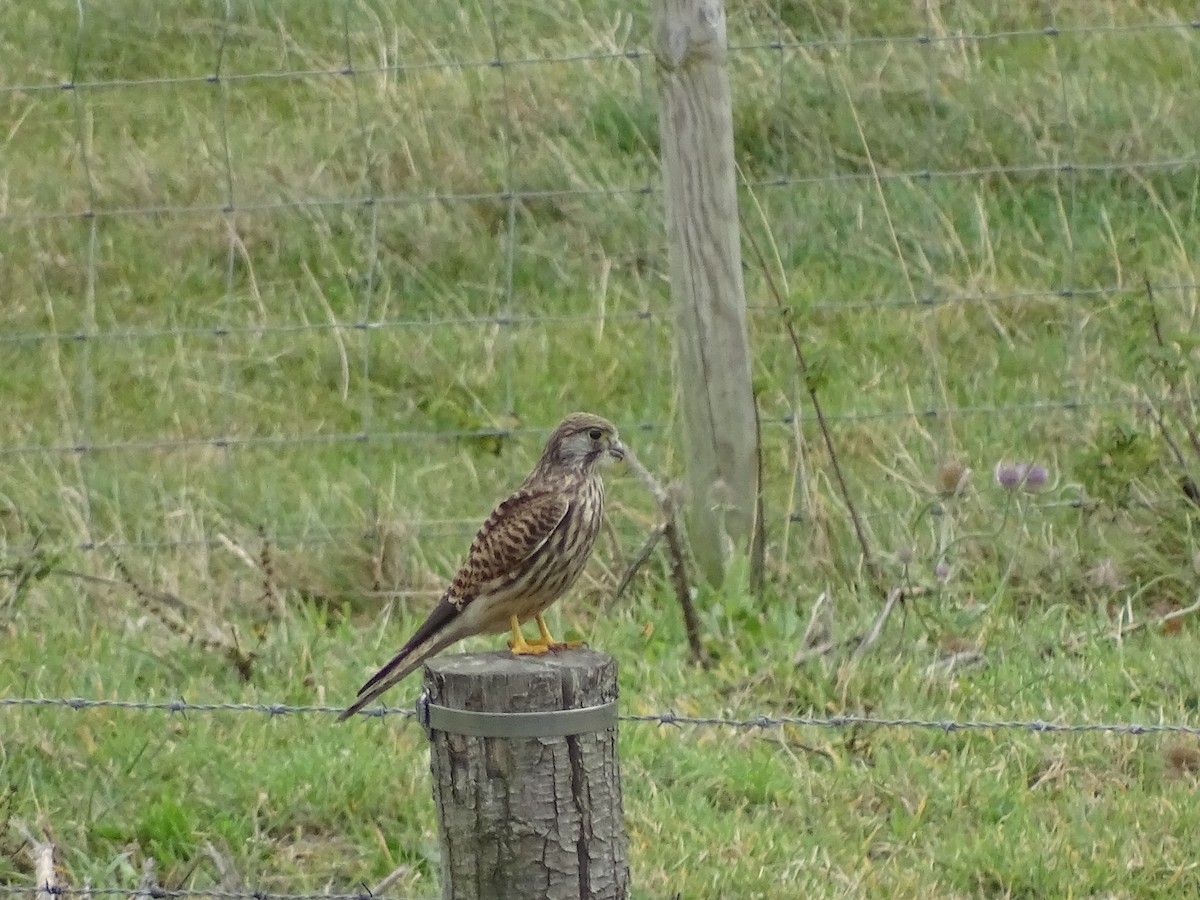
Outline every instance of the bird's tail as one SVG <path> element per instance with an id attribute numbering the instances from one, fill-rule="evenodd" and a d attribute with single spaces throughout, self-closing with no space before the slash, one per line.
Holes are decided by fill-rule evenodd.
<path id="1" fill-rule="evenodd" d="M 443 633 L 434 635 L 415 645 L 406 645 L 387 663 L 361 687 L 354 702 L 338 716 L 338 722 L 344 721 L 358 712 L 401 681 L 418 668 L 429 658 L 461 638 L 461 635 L 455 633 L 447 634 Z"/>

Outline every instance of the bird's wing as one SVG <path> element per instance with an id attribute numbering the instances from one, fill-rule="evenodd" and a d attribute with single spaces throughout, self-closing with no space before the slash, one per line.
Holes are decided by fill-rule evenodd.
<path id="1" fill-rule="evenodd" d="M 480 529 L 470 547 L 467 559 L 453 580 L 448 593 L 449 598 L 461 606 L 472 601 L 482 587 L 516 569 L 542 546 L 563 520 L 569 509 L 569 501 L 561 491 L 535 490 L 519 490 L 498 505 Z"/>
<path id="2" fill-rule="evenodd" d="M 467 635 L 454 630 L 454 623 L 466 605 L 472 602 L 484 586 L 518 567 L 542 546 L 562 521 L 569 509 L 569 501 L 559 492 L 523 489 L 501 502 L 481 527 L 471 545 L 466 561 L 427 618 L 394 657 L 360 688 L 356 702 L 338 718 L 344 720 L 405 677 L 431 655 Z"/>

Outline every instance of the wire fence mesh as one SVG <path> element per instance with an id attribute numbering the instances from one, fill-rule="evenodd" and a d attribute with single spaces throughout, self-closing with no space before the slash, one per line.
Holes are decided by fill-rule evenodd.
<path id="1" fill-rule="evenodd" d="M 0 434 L 0 490 L 19 524 L 5 528 L 11 553 L 40 533 L 67 550 L 199 553 L 261 527 L 280 548 L 321 548 L 355 542 L 369 524 L 398 519 L 439 547 L 469 534 L 483 511 L 475 497 L 502 489 L 511 465 L 477 473 L 473 459 L 516 442 L 526 455 L 564 405 L 608 405 L 651 462 L 673 466 L 669 311 L 664 293 L 650 9 L 534 19 L 502 2 L 470 5 L 455 23 L 373 2 L 328 2 L 302 16 L 286 5 L 199 1 L 168 15 L 152 4 L 79 2 L 6 12 L 9 35 L 44 35 L 46 42 L 13 42 L 0 99 L 12 116 L 0 217 L 11 296 L 0 344 L 12 401 Z M 1116 94 L 1106 90 L 1112 65 L 1156 55 L 1189 72 L 1200 26 L 1192 10 L 1016 8 L 1003 15 L 967 3 L 829 14 L 763 1 L 729 13 L 738 160 L 748 208 L 758 209 L 789 293 L 813 340 L 855 361 L 819 362 L 836 428 L 880 425 L 908 458 L 900 475 L 918 483 L 945 458 L 964 453 L 980 467 L 1009 452 L 1066 463 L 1065 437 L 1144 417 L 1165 388 L 1144 375 L 1147 354 L 1107 357 L 1096 348 L 1142 322 L 1149 283 L 1176 332 L 1194 322 L 1199 281 L 1186 241 L 1196 172 L 1193 84 L 1133 66 Z M 764 444 L 789 456 L 790 474 L 768 475 L 768 514 L 778 521 L 808 521 L 820 486 L 801 483 L 799 439 L 810 425 L 762 283 L 747 273 L 760 371 Z M 862 501 L 888 543 L 912 502 L 870 487 Z M 1044 509 L 1085 506 L 1076 471 Z M 879 480 L 878 452 L 848 460 L 859 486 Z M 442 463 L 447 446 L 472 480 L 466 495 Z M 601 379 L 578 362 L 596 350 L 613 362 Z M 185 514 L 189 528 L 165 527 L 164 516 Z M 1015 240 L 993 232 L 991 220 L 1021 232 Z M 1015 69 L 1006 98 L 992 86 Z M 49 484 L 67 501 L 46 503 Z"/>
<path id="2" fill-rule="evenodd" d="M 471 5 L 455 23 L 373 2 L 330 2 L 304 17 L 286 5 L 201 1 L 168 16 L 155 6 L 81 1 L 7 12 L 8 32 L 48 38 L 12 44 L 0 96 L 12 123 L 0 217 L 10 295 L 0 342 L 12 406 L 0 432 L 0 488 L 23 525 L 8 531 L 10 547 L 43 530 L 70 549 L 195 550 L 219 545 L 215 526 L 265 527 L 281 546 L 337 544 L 389 515 L 439 541 L 469 533 L 482 509 L 441 472 L 394 501 L 400 473 L 430 470 L 450 447 L 464 459 L 517 442 L 527 453 L 564 405 L 601 405 L 645 443 L 644 457 L 671 467 L 670 315 L 664 295 L 651 31 L 647 8 L 536 20 L 501 2 Z M 788 290 L 814 341 L 855 359 L 824 363 L 831 422 L 845 431 L 879 422 L 910 458 L 902 475 L 916 481 L 956 452 L 986 463 L 1007 452 L 1066 461 L 1064 438 L 1142 416 L 1164 388 L 1144 373 L 1148 351 L 1112 358 L 1096 348 L 1143 322 L 1150 283 L 1171 329 L 1184 334 L 1195 318 L 1198 280 L 1186 239 L 1196 173 L 1194 79 L 1169 81 L 1136 61 L 1157 58 L 1190 72 L 1199 25 L 1193 10 L 1016 8 L 1003 15 L 968 3 L 828 14 L 765 1 L 730 12 L 730 57 L 743 191 L 758 204 Z M 766 444 L 790 454 L 809 423 L 762 284 L 749 272 Z M 768 512 L 776 521 L 809 513 L 795 473 L 769 476 Z M 163 509 L 210 512 L 189 534 L 167 534 Z M 511 467 L 472 474 L 471 497 L 500 490 Z M 867 490 L 867 517 L 896 518 L 897 497 Z M 849 459 L 859 485 L 879 479 L 877 458 Z M 614 362 L 600 379 L 582 361 L 596 349 Z M 46 483 L 69 488 L 70 503 L 45 503 Z M 1124 93 L 1106 90 L 1119 61 Z M 992 85 L 1015 70 L 1005 98 Z M 528 372 L 560 371 L 553 384 Z"/>
<path id="3" fill-rule="evenodd" d="M 209 486 L 217 503 L 233 505 L 239 486 L 300 454 L 316 462 L 347 458 L 362 475 L 350 502 L 321 516 L 335 532 L 353 508 L 377 507 L 395 446 L 421 440 L 414 460 L 428 459 L 431 444 L 541 433 L 559 409 L 524 374 L 530 348 L 604 332 L 605 353 L 628 362 L 625 378 L 656 386 L 670 382 L 660 351 L 671 327 L 652 254 L 661 242 L 648 10 L 584 15 L 579 23 L 527 23 L 504 4 L 478 4 L 455 30 L 372 3 L 330 3 L 306 23 L 284 5 L 262 9 L 230 0 L 130 26 L 106 3 L 59 4 L 23 17 L 56 34 L 52 45 L 25 49 L 0 91 L 19 124 L 9 142 L 11 178 L 0 216 L 28 302 L 13 312 L 0 342 L 18 366 L 20 406 L 0 445 L 0 455 L 38 466 L 76 466 L 88 497 L 80 546 L 132 542 L 129 525 L 176 487 Z M 930 367 L 925 385 L 882 369 L 872 407 L 858 390 L 832 390 L 832 422 L 925 420 L 943 453 L 959 439 L 948 424 L 968 415 L 1015 423 L 1033 451 L 1050 450 L 1051 419 L 1139 407 L 1138 392 L 1089 378 L 1087 322 L 1144 296 L 1140 278 L 1080 247 L 1091 222 L 1091 194 L 1119 206 L 1130 184 L 1144 184 L 1169 223 L 1176 211 L 1166 191 L 1192 178 L 1199 164 L 1184 114 L 1131 97 L 1115 106 L 1091 88 L 1109 57 L 1135 48 L 1189 54 L 1198 24 L 1186 14 L 1097 21 L 1030 9 L 995 21 L 968 5 L 888 15 L 876 9 L 841 23 L 766 2 L 732 14 L 730 61 L 738 94 L 738 146 L 746 190 L 760 192 L 776 245 L 798 273 L 843 238 L 828 234 L 808 253 L 807 210 L 830 202 L 856 218 L 873 278 L 866 284 L 814 276 L 789 298 L 805 316 L 868 332 L 878 312 Z M 996 183 L 1011 200 L 1026 186 L 1055 198 L 1058 233 L 1038 232 L 1046 263 L 1026 284 L 985 284 L 988 209 L 972 212 L 981 259 L 957 259 L 943 247 L 969 235 L 945 227 L 959 197 L 985 205 Z M 1030 384 L 972 379 L 938 311 L 992 315 L 1003 306 L 1044 320 L 1063 371 Z M 787 443 L 800 405 L 770 336 L 771 305 L 755 295 L 751 299 L 772 391 L 764 393 L 764 423 Z M 1019 56 L 1029 75 L 1018 86 L 1035 105 L 1023 130 L 988 108 L 987 79 Z M 662 391 L 623 389 L 615 404 L 623 425 L 667 433 L 672 405 Z M 424 360 L 464 395 L 431 411 L 429 400 L 394 360 Z M 1198 282 L 1184 252 L 1153 279 L 1167 303 L 1193 304 Z M 240 504 L 288 537 L 321 539 L 274 497 Z M 117 483 L 137 483 L 146 454 L 154 483 L 130 491 L 122 515 L 99 515 Z M 1005 351 L 1007 324 L 965 339 L 995 342 L 994 376 L 1022 359 Z M 143 279 L 132 257 L 162 244 L 167 279 Z M 612 165 L 592 161 L 570 132 L 574 126 L 614 147 Z M 439 260 L 449 244 L 475 242 L 481 266 Z M 122 53 L 121 27 L 145 28 L 145 58 Z M 173 478 L 207 450 L 224 460 L 223 470 Z M 38 178 L 47 151 L 67 167 L 50 192 Z M 254 359 L 289 359 L 299 371 L 269 377 Z M 486 346 L 486 380 L 462 375 L 479 346 Z M 906 83 L 894 88 L 870 73 L 881 65 Z M 426 518 L 425 498 L 403 512 L 416 523 Z M 437 233 L 437 247 L 417 246 L 413 232 Z M 628 224 L 624 242 L 596 221 Z M 608 393 L 605 385 L 573 391 L 584 400 Z M 314 377 L 330 384 L 289 392 Z"/>
<path id="4" fill-rule="evenodd" d="M 0 370 L 9 412 L 0 422 L 0 526 L 9 555 L 37 537 L 106 569 L 110 550 L 201 559 L 264 528 L 275 545 L 321 556 L 389 520 L 420 535 L 438 572 L 514 475 L 536 444 L 567 406 L 604 408 L 652 466 L 675 469 L 673 392 L 649 10 L 556 5 L 546 14 L 500 0 L 463 5 L 452 17 L 424 5 L 352 0 L 302 4 L 225 1 L 177 4 L 79 1 L 8 5 L 0 15 L 0 121 L 7 123 L 0 195 L 0 269 L 5 285 Z M 865 4 L 836 15 L 779 1 L 731 5 L 729 61 L 746 228 L 765 235 L 794 313 L 815 345 L 831 423 L 853 442 L 846 461 L 881 544 L 921 543 L 916 511 L 937 492 L 929 473 L 955 455 L 984 470 L 1005 455 L 1053 462 L 1057 481 L 1042 508 L 1078 510 L 1105 482 L 1106 431 L 1191 403 L 1189 374 L 1165 386 L 1146 311 L 1156 303 L 1184 364 L 1193 360 L 1200 276 L 1194 257 L 1200 122 L 1199 17 L 1179 4 L 1125 10 L 1101 5 Z M 816 521 L 827 486 L 809 472 L 802 439 L 810 427 L 797 372 L 777 328 L 780 314 L 751 266 L 746 273 L 767 458 L 786 460 L 766 477 L 776 559 L 803 537 L 787 523 Z M 623 716 L 625 723 L 754 729 L 804 727 L 1199 735 L 1185 723 L 988 721 L 846 716 L 687 716 L 665 713 Z M 338 706 L 3 697 L 0 708 L 123 709 L 162 713 L 338 714 Z M 308 900 L 309 895 L 156 889 L 150 896 Z M 390 593 L 423 592 L 412 569 L 401 568 Z M 54 893 L 137 893 L 119 887 Z M 935 536 L 929 568 L 947 549 Z"/>

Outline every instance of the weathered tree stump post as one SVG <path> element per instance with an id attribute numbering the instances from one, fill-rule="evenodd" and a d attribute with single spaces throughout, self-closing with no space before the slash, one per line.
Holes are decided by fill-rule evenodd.
<path id="1" fill-rule="evenodd" d="M 610 656 L 583 648 L 537 656 L 516 657 L 506 652 L 446 656 L 430 660 L 425 667 L 425 691 L 419 712 L 430 733 L 433 789 L 440 831 L 443 897 L 460 900 L 600 900 L 629 897 L 629 872 L 617 754 L 616 663 Z"/>

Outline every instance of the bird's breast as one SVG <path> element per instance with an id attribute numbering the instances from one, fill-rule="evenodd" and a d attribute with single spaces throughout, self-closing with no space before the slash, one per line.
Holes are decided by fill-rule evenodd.
<path id="1" fill-rule="evenodd" d="M 580 576 L 591 554 L 603 518 L 604 502 L 603 483 L 597 478 L 589 478 L 570 489 L 571 495 L 567 513 L 541 546 L 511 572 L 496 580 L 480 594 L 490 594 L 498 614 L 513 615 L 525 619 L 543 610 L 560 597 Z"/>

